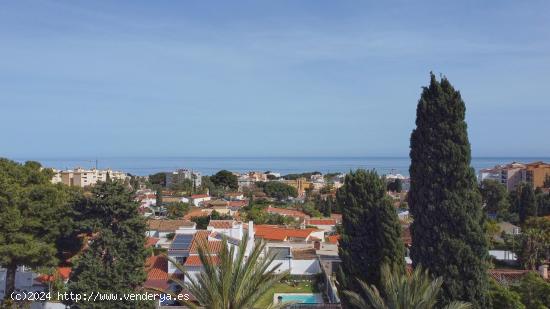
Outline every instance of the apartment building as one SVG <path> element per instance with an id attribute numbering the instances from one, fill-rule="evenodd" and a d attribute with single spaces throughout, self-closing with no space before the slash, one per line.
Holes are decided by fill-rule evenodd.
<path id="1" fill-rule="evenodd" d="M 166 177 L 166 187 L 170 187 L 172 184 L 176 184 L 181 183 L 186 179 L 188 179 L 192 181 L 194 186 L 197 187 L 201 185 L 201 180 L 202 176 L 200 172 L 192 171 L 194 170 L 184 169 L 178 169 L 178 170 L 171 172 L 165 173 Z"/>
<path id="2" fill-rule="evenodd" d="M 99 181 L 106 181 L 108 177 L 112 180 L 120 180 L 124 181 L 129 177 L 126 173 L 119 171 L 114 171 L 110 169 L 105 170 L 77 168 L 73 170 L 63 170 L 65 171 L 54 170 L 55 173 L 52 179 L 52 183 L 62 183 L 71 186 L 85 187 L 95 185 Z"/>
<path id="3" fill-rule="evenodd" d="M 538 161 L 540 162 L 524 163 L 513 162 L 505 165 L 499 165 L 492 168 L 481 169 L 478 176 L 480 181 L 490 179 L 498 181 L 506 186 L 508 191 L 515 190 L 520 183 L 528 183 L 535 187 L 543 187 L 546 177 L 550 175 L 550 164 Z"/>
<path id="4" fill-rule="evenodd" d="M 540 162 L 535 162 L 526 164 L 525 169 L 522 176 L 525 180 L 525 182 L 532 184 L 534 188 L 539 187 L 544 187 L 545 181 L 547 177 L 550 177 L 550 164 L 539 161 Z"/>

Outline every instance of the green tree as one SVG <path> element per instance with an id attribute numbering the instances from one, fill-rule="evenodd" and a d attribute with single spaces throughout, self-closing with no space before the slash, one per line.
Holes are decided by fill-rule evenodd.
<path id="1" fill-rule="evenodd" d="M 340 271 L 336 274 L 339 286 L 339 291 L 349 290 L 359 292 L 355 279 L 377 286 L 380 290 L 381 268 L 384 263 L 394 265 L 398 268 L 404 268 L 404 246 L 401 239 L 401 229 L 396 212 L 386 194 L 386 183 L 373 171 L 367 171 L 360 169 L 348 174 L 345 179 L 344 186 L 337 192 L 337 202 L 342 209 L 343 216 L 342 221 L 343 228 L 339 248 L 339 255 L 342 261 Z M 343 297 L 343 303 L 345 307 L 354 308 L 351 304 L 347 303 Z"/>
<path id="2" fill-rule="evenodd" d="M 497 218 L 501 219 L 509 217 L 509 213 L 510 205 L 509 201 L 508 194 L 506 187 L 498 181 L 494 180 L 484 180 L 481 185 L 481 189 L 482 199 L 485 205 L 485 212 L 496 214 Z"/>
<path id="3" fill-rule="evenodd" d="M 233 218 L 229 215 L 223 215 L 218 212 L 215 210 L 213 210 L 210 215 L 211 216 L 205 216 L 191 217 L 193 218 L 189 219 L 197 224 L 196 228 L 199 229 L 205 229 L 208 227 L 210 220 L 226 220 L 231 219 Z"/>
<path id="4" fill-rule="evenodd" d="M 7 159 L 0 158 L 0 266 L 6 269 L 5 288 L 5 296 L 8 300 L 14 290 L 17 267 L 23 265 L 34 268 L 41 267 L 56 266 L 57 262 L 56 255 L 57 251 L 55 245 L 56 241 L 62 234 L 62 222 L 66 213 L 68 195 L 63 186 L 51 184 L 53 173 L 50 169 L 42 169 L 40 163 L 28 161 L 23 165 Z"/>
<path id="5" fill-rule="evenodd" d="M 523 309 L 526 307 L 522 304 L 520 295 L 506 287 L 501 285 L 492 278 L 489 283 L 490 283 L 489 296 L 491 304 L 491 308 L 496 309 Z"/>
<path id="6" fill-rule="evenodd" d="M 441 276 L 433 281 L 428 271 L 422 270 L 422 267 L 417 267 L 409 276 L 401 266 L 392 269 L 386 264 L 382 265 L 381 280 L 381 285 L 384 295 L 379 291 L 382 290 L 374 285 L 369 285 L 363 281 L 357 280 L 360 287 L 360 292 L 350 291 L 344 291 L 345 297 L 349 298 L 349 302 L 357 308 L 388 309 L 407 309 L 411 308 L 420 309 L 428 309 L 435 308 L 438 300 L 438 295 L 441 290 L 442 280 Z M 443 308 L 448 309 L 471 308 L 470 304 L 462 302 L 452 302 Z"/>
<path id="7" fill-rule="evenodd" d="M 161 186 L 162 187 L 166 185 L 166 175 L 164 172 L 160 172 L 155 174 L 149 175 L 149 183 L 153 185 Z"/>
<path id="8" fill-rule="evenodd" d="M 518 203 L 519 218 L 521 223 L 525 222 L 526 218 L 532 216 L 537 216 L 537 205 L 534 190 L 530 184 L 524 183 L 518 186 L 518 193 L 519 198 Z"/>
<path id="9" fill-rule="evenodd" d="M 524 304 L 526 308 L 531 309 L 531 308 L 536 309 L 550 308 L 550 283 L 547 282 L 535 272 L 530 272 L 523 277 L 520 281 L 519 285 L 515 285 L 511 287 L 512 290 L 520 295 L 522 303 Z"/>
<path id="10" fill-rule="evenodd" d="M 390 191 L 397 192 L 401 192 L 403 184 L 402 185 L 402 180 L 398 178 L 388 182 L 387 185 L 387 190 Z"/>
<path id="11" fill-rule="evenodd" d="M 297 197 L 298 195 L 296 188 L 282 182 L 274 181 L 266 182 L 257 183 L 258 187 L 263 189 L 267 196 L 275 198 L 281 201 L 286 199 L 289 197 Z"/>
<path id="12" fill-rule="evenodd" d="M 156 201 L 155 206 L 160 207 L 161 207 L 163 203 L 162 194 L 162 190 L 159 188 L 157 188 L 156 193 Z"/>
<path id="13" fill-rule="evenodd" d="M 93 231 L 97 235 L 93 240 L 90 246 L 77 261 L 70 278 L 68 290 L 74 293 L 88 293 L 92 291 L 99 293 L 131 293 L 140 288 L 146 277 L 144 269 L 144 264 L 146 256 L 145 241 L 145 235 L 146 227 L 145 222 L 138 212 L 138 206 L 133 200 L 132 195 L 123 184 L 116 182 L 104 182 L 96 184 L 88 201 L 89 210 L 88 215 L 95 219 L 97 224 Z M 150 308 L 152 304 L 143 302 L 127 301 L 118 301 L 116 302 L 82 302 L 70 304 L 75 308 Z"/>
<path id="14" fill-rule="evenodd" d="M 237 190 L 238 188 L 238 177 L 231 172 L 226 170 L 221 170 L 214 175 L 210 177 L 210 179 L 213 184 L 226 190 L 230 189 L 233 190 Z"/>
<path id="15" fill-rule="evenodd" d="M 182 218 L 189 210 L 189 204 L 187 203 L 179 202 L 176 202 L 172 203 L 168 203 L 166 206 L 168 217 L 170 219 Z"/>
<path id="16" fill-rule="evenodd" d="M 321 217 L 322 215 L 322 213 L 318 210 L 313 202 L 306 202 L 302 204 L 301 203 L 300 209 L 301 207 L 302 212 L 311 217 Z"/>
<path id="17" fill-rule="evenodd" d="M 550 260 L 550 220 L 535 217 L 533 218 L 529 218 L 522 227 L 522 233 L 516 236 L 516 241 L 520 245 L 514 248 L 520 262 L 525 269 L 535 270 L 546 260 Z"/>
<path id="18" fill-rule="evenodd" d="M 412 245 L 411 254 L 414 266 L 421 265 L 429 269 L 432 274 L 443 277 L 442 304 L 447 304 L 454 300 L 470 301 L 475 307 L 485 307 L 487 290 L 487 263 L 488 255 L 486 239 L 484 233 L 484 216 L 482 212 L 482 203 L 474 170 L 470 167 L 471 153 L 465 119 L 465 105 L 460 95 L 444 76 L 439 83 L 432 73 L 429 87 L 424 88 L 417 107 L 416 129 L 412 131 L 410 156 L 411 160 L 410 173 L 411 181 L 408 196 L 408 204 L 414 220 L 411 226 Z"/>
<path id="19" fill-rule="evenodd" d="M 185 276 L 185 282 L 175 278 L 172 280 L 196 298 L 200 306 L 188 301 L 184 304 L 192 308 L 222 309 L 253 308 L 260 298 L 266 293 L 277 283 L 288 276 L 288 271 L 278 272 L 281 264 L 271 265 L 276 255 L 270 254 L 265 255 L 265 243 L 258 241 L 254 244 L 250 244 L 246 235 L 240 242 L 238 246 L 229 246 L 225 237 L 218 256 L 218 264 L 211 259 L 212 253 L 206 243 L 199 244 L 198 249 L 199 257 L 203 266 L 203 271 L 196 277 L 189 274 L 183 266 L 174 260 L 170 260 Z M 251 250 L 246 250 L 252 245 Z"/>

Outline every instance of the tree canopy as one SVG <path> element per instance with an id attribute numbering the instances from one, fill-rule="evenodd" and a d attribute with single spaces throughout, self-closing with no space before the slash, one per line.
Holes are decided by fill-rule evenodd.
<path id="1" fill-rule="evenodd" d="M 61 236 L 66 219 L 68 195 L 63 185 L 54 185 L 50 182 L 54 173 L 49 169 L 43 169 L 39 163 L 31 161 L 21 164 L 0 157 L 0 266 L 6 269 L 5 294 L 7 298 L 14 291 L 16 270 L 18 266 L 24 265 L 28 267 L 57 266 L 56 252 L 56 240 Z"/>
<path id="2" fill-rule="evenodd" d="M 443 279 L 442 303 L 447 304 L 454 300 L 467 301 L 478 307 L 485 307 L 487 298 L 487 263 L 488 255 L 487 244 L 484 232 L 484 216 L 482 210 L 482 204 L 474 169 L 470 166 L 471 154 L 465 119 L 465 105 L 460 94 L 444 76 L 439 82 L 432 73 L 430 85 L 423 89 L 417 108 L 416 126 L 411 135 L 410 155 L 411 159 L 410 172 L 411 181 L 408 202 L 414 220 L 411 226 L 412 245 L 411 254 L 414 266 L 421 265 L 429 269 L 430 273 Z"/>
<path id="3" fill-rule="evenodd" d="M 214 175 L 210 177 L 210 181 L 215 185 L 222 188 L 226 189 L 237 190 L 238 188 L 238 177 L 231 172 L 226 170 L 221 170 Z"/>
<path id="4" fill-rule="evenodd" d="M 69 291 L 75 293 L 88 293 L 92 291 L 99 293 L 132 293 L 140 288 L 146 277 L 144 266 L 146 256 L 145 243 L 145 235 L 146 227 L 144 219 L 138 212 L 138 206 L 133 200 L 131 192 L 122 184 L 118 182 L 100 182 L 93 188 L 91 197 L 87 198 L 88 216 L 95 221 L 92 233 L 95 235 L 90 245 L 78 259 L 69 280 Z M 138 304 L 134 301 L 118 301 L 116 302 L 82 302 L 78 304 L 78 308 L 136 308 Z M 152 307 L 151 303 L 139 302 L 139 308 Z"/>
<path id="5" fill-rule="evenodd" d="M 337 201 L 342 210 L 342 233 L 339 246 L 339 255 L 342 261 L 340 270 L 337 274 L 340 294 L 345 290 L 360 292 L 359 287 L 355 280 L 360 280 L 377 287 L 384 293 L 380 284 L 381 276 L 381 268 L 383 264 L 393 265 L 397 268 L 404 268 L 404 246 L 401 239 L 401 229 L 396 212 L 386 194 L 386 183 L 373 171 L 366 171 L 360 169 L 347 175 L 343 187 L 337 192 Z M 355 308 L 349 303 L 342 296 L 345 308 Z"/>

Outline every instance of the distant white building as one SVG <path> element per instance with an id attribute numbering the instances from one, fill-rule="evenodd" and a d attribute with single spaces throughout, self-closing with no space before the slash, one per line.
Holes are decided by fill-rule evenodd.
<path id="1" fill-rule="evenodd" d="M 97 169 L 89 169 L 77 168 L 73 170 L 54 170 L 54 175 L 52 178 L 52 183 L 63 183 L 69 186 L 85 187 L 94 185 L 98 182 L 101 181 L 105 182 L 109 177 L 112 180 L 119 180 L 124 181 L 130 177 L 126 173 L 119 171 L 114 171 L 110 169 L 103 170 Z"/>
<path id="2" fill-rule="evenodd" d="M 171 172 L 165 173 L 166 177 L 166 187 L 170 187 L 173 184 L 181 183 L 182 182 L 186 179 L 188 179 L 192 181 L 192 182 L 195 187 L 199 187 L 201 185 L 202 177 L 201 173 L 199 172 L 187 169 L 178 169 L 178 170 Z"/>

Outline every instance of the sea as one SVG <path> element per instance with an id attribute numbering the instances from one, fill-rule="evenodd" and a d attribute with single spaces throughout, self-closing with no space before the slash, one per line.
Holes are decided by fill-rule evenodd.
<path id="1" fill-rule="evenodd" d="M 109 168 L 115 170 L 123 171 L 134 175 L 143 176 L 161 172 L 166 172 L 183 168 L 195 170 L 205 175 L 211 175 L 223 169 L 235 172 L 262 171 L 269 171 L 286 174 L 318 171 L 322 173 L 348 172 L 359 168 L 376 170 L 380 174 L 400 174 L 407 176 L 410 163 L 409 157 L 102 157 L 97 158 L 15 158 L 16 161 L 22 162 L 30 160 L 37 161 L 46 167 L 60 169 L 72 169 L 77 167 L 88 168 L 97 167 L 101 169 Z M 513 162 L 521 162 L 525 163 L 537 161 L 550 162 L 550 157 L 473 157 L 471 163 L 476 171 L 480 169 Z"/>

